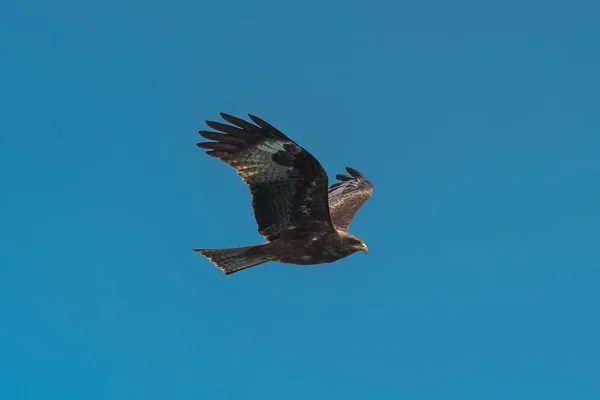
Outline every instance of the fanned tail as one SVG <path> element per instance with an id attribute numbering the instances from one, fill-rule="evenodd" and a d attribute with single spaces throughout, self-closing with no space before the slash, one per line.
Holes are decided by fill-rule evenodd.
<path id="1" fill-rule="evenodd" d="M 195 249 L 194 251 L 208 258 L 214 265 L 220 269 L 227 275 L 273 260 L 266 252 L 264 248 L 265 244 L 225 249 Z"/>

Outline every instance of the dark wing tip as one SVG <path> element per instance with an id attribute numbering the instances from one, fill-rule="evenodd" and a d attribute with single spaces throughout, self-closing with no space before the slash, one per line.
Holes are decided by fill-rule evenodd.
<path id="1" fill-rule="evenodd" d="M 232 125 L 229 125 L 219 122 L 208 120 L 205 121 L 206 125 L 215 130 L 231 135 L 239 137 L 249 138 L 249 135 L 256 135 L 290 140 L 289 138 L 276 128 L 262 119 L 251 114 L 248 115 L 253 123 L 247 121 L 220 111 L 220 115 L 223 119 L 223 120 Z"/>
<path id="2" fill-rule="evenodd" d="M 366 177 L 361 173 L 357 170 L 350 167 L 346 167 L 346 170 L 352 177 L 357 178 L 361 178 L 366 179 Z"/>
<path id="3" fill-rule="evenodd" d="M 335 178 L 341 181 L 344 181 L 353 180 L 354 178 L 348 175 L 344 174 L 337 174 Z"/>
<path id="4" fill-rule="evenodd" d="M 252 114 L 248 113 L 248 117 L 256 124 L 260 126 L 261 124 L 263 125 L 267 124 L 265 121 L 258 117 Z"/>
<path id="5" fill-rule="evenodd" d="M 248 114 L 249 118 L 257 125 L 261 128 L 268 134 L 273 137 L 276 137 L 285 139 L 289 139 L 288 137 L 276 128 L 269 123 L 258 117 L 252 114 Z"/>
<path id="6" fill-rule="evenodd" d="M 197 146 L 201 148 L 210 150 L 227 151 L 229 152 L 239 150 L 239 147 L 236 146 L 231 144 L 220 142 L 205 142 L 201 143 L 198 143 Z"/>
<path id="7" fill-rule="evenodd" d="M 198 130 L 198 134 L 206 139 L 217 140 L 212 138 L 217 136 L 216 135 L 222 136 L 224 134 L 211 131 Z"/>
<path id="8" fill-rule="evenodd" d="M 223 112 L 220 112 L 220 116 L 221 116 L 223 120 L 242 129 L 249 131 L 257 131 L 260 129 L 258 126 L 254 125 L 249 122 L 242 119 Z"/>
<path id="9" fill-rule="evenodd" d="M 335 182 L 330 186 L 328 191 L 331 192 L 340 187 L 346 185 L 350 185 L 354 186 L 359 184 L 362 185 L 366 185 L 369 187 L 373 186 L 371 182 L 361 173 L 357 170 L 350 167 L 346 167 L 346 171 L 347 171 L 349 175 L 345 174 L 338 174 L 334 177 L 340 182 Z"/>

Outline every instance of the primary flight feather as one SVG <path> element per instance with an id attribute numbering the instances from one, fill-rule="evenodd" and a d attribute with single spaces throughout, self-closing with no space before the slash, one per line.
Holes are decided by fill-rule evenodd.
<path id="1" fill-rule="evenodd" d="M 209 155 L 220 159 L 232 167 L 249 187 L 252 197 L 252 205 L 259 232 L 268 242 L 246 247 L 219 249 L 199 249 L 193 250 L 206 257 L 226 274 L 232 273 L 270 261 L 302 265 L 309 265 L 333 262 L 359 251 L 367 252 L 367 247 L 361 239 L 348 233 L 349 225 L 360 207 L 371 197 L 373 186 L 364 175 L 352 168 L 346 168 L 349 175 L 335 175 L 339 181 L 328 188 L 328 176 L 316 158 L 273 126 L 254 115 L 249 115 L 252 123 L 221 112 L 221 116 L 228 124 L 206 120 L 207 125 L 216 131 L 200 131 L 199 135 L 211 141 L 197 144 Z"/>

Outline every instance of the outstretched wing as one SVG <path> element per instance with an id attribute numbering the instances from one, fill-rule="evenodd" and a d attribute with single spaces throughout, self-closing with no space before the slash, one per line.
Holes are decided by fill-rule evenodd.
<path id="1" fill-rule="evenodd" d="M 347 167 L 346 170 L 349 175 L 341 174 L 336 175 L 336 179 L 341 180 L 329 186 L 329 204 L 332 221 L 336 229 L 340 230 L 347 231 L 355 215 L 363 204 L 372 196 L 373 186 L 371 182 L 362 174 L 354 169 Z"/>
<path id="2" fill-rule="evenodd" d="M 221 112 L 222 118 L 231 125 L 206 120 L 208 127 L 220 132 L 200 131 L 200 135 L 212 141 L 197 144 L 200 148 L 208 149 L 207 154 L 220 159 L 233 167 L 248 186 L 252 195 L 252 205 L 260 234 L 270 241 L 279 237 L 281 233 L 289 230 L 334 231 L 329 211 L 327 190 L 328 180 L 327 174 L 318 161 L 309 153 L 281 132 L 260 118 L 249 115 L 254 124 Z"/>

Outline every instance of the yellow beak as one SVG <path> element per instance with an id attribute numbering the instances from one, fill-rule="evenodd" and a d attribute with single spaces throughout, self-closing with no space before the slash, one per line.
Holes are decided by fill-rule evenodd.
<path id="1" fill-rule="evenodd" d="M 360 243 L 362 244 L 359 244 L 355 247 L 356 249 L 364 252 L 365 254 L 368 253 L 368 248 L 365 243 Z"/>

